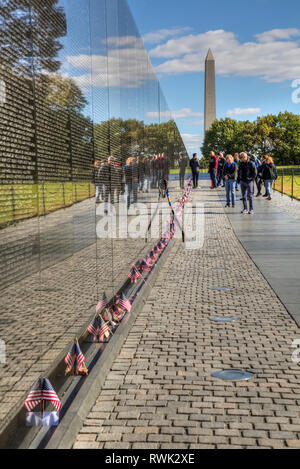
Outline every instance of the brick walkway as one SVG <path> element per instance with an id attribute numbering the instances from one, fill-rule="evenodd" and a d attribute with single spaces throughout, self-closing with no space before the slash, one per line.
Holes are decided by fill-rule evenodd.
<path id="1" fill-rule="evenodd" d="M 205 202 L 205 248 L 198 251 L 185 251 L 180 240 L 176 241 L 145 306 L 135 322 L 119 357 L 114 363 L 94 405 L 74 443 L 74 448 L 149 448 L 153 449 L 238 448 L 300 448 L 300 365 L 293 364 L 291 357 L 293 340 L 300 337 L 300 331 L 233 233 L 217 192 L 209 191 L 208 184 L 204 182 L 204 189 L 193 195 L 193 199 Z M 234 383 L 224 382 L 211 377 L 212 372 L 224 368 L 239 368 L 252 371 L 255 375 L 251 381 Z M 241 319 L 236 323 L 218 324 L 210 321 L 209 317 L 216 314 L 235 315 Z M 217 286 L 228 286 L 231 290 L 223 291 L 211 290 Z"/>

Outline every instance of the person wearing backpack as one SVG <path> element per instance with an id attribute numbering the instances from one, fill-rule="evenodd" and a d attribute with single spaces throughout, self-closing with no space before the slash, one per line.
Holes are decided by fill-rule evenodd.
<path id="1" fill-rule="evenodd" d="M 276 167 L 273 161 L 272 157 L 271 157 L 267 155 L 265 158 L 266 161 L 263 168 L 262 177 L 265 187 L 267 196 L 267 200 L 272 200 L 272 192 L 273 194 L 272 187 L 274 182 L 277 178 L 277 172 Z"/>

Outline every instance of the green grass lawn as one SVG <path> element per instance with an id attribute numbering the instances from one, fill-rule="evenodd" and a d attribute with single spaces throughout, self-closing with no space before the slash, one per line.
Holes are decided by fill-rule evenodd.
<path id="1" fill-rule="evenodd" d="M 23 219 L 34 217 L 38 215 L 45 215 L 58 209 L 70 206 L 77 202 L 81 201 L 94 196 L 94 188 L 91 183 L 83 182 L 73 183 L 69 181 L 64 183 L 48 183 L 41 185 L 20 184 L 12 185 L 4 185 L 0 186 L 0 227 Z"/>
<path id="2" fill-rule="evenodd" d="M 179 168 L 175 168 L 177 169 L 172 169 L 170 170 L 170 174 L 179 174 Z M 200 169 L 199 172 L 202 173 L 207 173 L 208 170 L 206 169 Z M 190 168 L 191 167 L 187 166 L 186 171 L 188 173 L 190 172 Z"/>
<path id="3" fill-rule="evenodd" d="M 300 200 L 300 174 L 295 174 L 294 176 L 290 175 L 283 175 L 279 173 L 278 178 L 274 185 L 275 190 L 276 190 L 296 199 Z"/>

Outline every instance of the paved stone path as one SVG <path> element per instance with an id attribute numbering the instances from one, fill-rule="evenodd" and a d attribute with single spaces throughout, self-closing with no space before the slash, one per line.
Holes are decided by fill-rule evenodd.
<path id="1" fill-rule="evenodd" d="M 296 199 L 292 199 L 288 196 L 284 194 L 280 194 L 279 192 L 275 191 L 273 193 L 273 199 L 271 203 L 275 205 L 279 208 L 287 212 L 288 214 L 296 219 L 300 220 L 300 201 Z"/>
<path id="2" fill-rule="evenodd" d="M 203 250 L 185 251 L 180 240 L 176 241 L 148 299 L 111 369 L 95 403 L 74 443 L 74 448 L 150 449 L 243 448 L 300 448 L 300 365 L 292 362 L 292 341 L 300 336 L 300 330 L 240 244 L 232 230 L 217 191 L 210 191 L 206 181 L 202 190 L 192 194 L 194 200 L 205 202 L 205 242 Z M 231 383 L 212 378 L 210 373 L 224 368 L 239 368 L 252 371 L 255 375 L 251 381 Z M 239 322 L 218 324 L 209 321 L 210 315 L 238 315 Z M 212 290 L 218 286 L 227 286 L 231 290 L 221 291 Z"/>

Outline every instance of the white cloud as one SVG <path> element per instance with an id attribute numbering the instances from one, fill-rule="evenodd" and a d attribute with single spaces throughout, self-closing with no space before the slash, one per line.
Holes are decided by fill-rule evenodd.
<path id="1" fill-rule="evenodd" d="M 148 33 L 143 36 L 143 39 L 145 43 L 155 44 L 160 42 L 164 40 L 168 37 L 172 37 L 181 35 L 188 32 L 192 30 L 192 28 L 190 27 L 173 27 L 175 28 L 167 29 L 162 29 L 158 30 Z"/>
<path id="2" fill-rule="evenodd" d="M 290 29 L 274 29 L 260 34 L 256 34 L 255 36 L 259 42 L 265 43 L 266 42 L 272 42 L 278 39 L 285 40 L 289 39 L 293 37 L 299 37 L 300 35 L 300 29 L 292 28 L 288 28 Z"/>
<path id="3" fill-rule="evenodd" d="M 104 55 L 85 55 L 69 56 L 67 59 L 68 65 L 76 69 L 76 77 L 73 69 L 70 74 L 80 87 L 86 87 L 91 85 L 102 88 L 109 87 L 138 88 L 148 81 L 155 80 L 156 78 L 154 71 L 144 48 L 126 47 L 119 49 L 113 49 L 109 51 L 108 57 Z M 78 76 L 78 70 L 84 72 Z"/>
<path id="4" fill-rule="evenodd" d="M 185 145 L 187 149 L 198 149 L 202 146 L 203 140 L 203 135 L 187 134 L 182 133 L 181 135 Z"/>
<path id="5" fill-rule="evenodd" d="M 169 59 L 156 67 L 157 72 L 171 75 L 204 71 L 204 60 L 209 48 L 211 48 L 216 60 L 216 73 L 225 76 L 240 76 L 244 77 L 255 76 L 269 82 L 281 82 L 287 80 L 292 80 L 300 76 L 300 29 L 279 29 L 264 32 L 256 36 L 255 40 L 243 43 L 239 42 L 234 33 L 221 30 L 210 31 L 197 35 L 191 34 L 180 38 L 168 40 L 165 44 L 156 47 L 150 51 L 151 56 L 156 58 Z"/>
<path id="6" fill-rule="evenodd" d="M 139 48 L 143 49 L 144 47 L 143 41 L 142 38 L 135 36 L 112 36 L 107 39 L 107 41 L 103 41 L 103 43 L 107 43 L 108 47 L 117 47 L 115 48 L 130 47 Z"/>
<path id="7" fill-rule="evenodd" d="M 157 112 L 149 112 L 147 113 L 147 117 L 154 118 L 162 117 L 166 117 L 170 115 L 171 114 L 173 119 L 180 119 L 194 117 L 202 117 L 204 113 L 198 112 L 194 112 L 189 108 L 182 108 L 182 109 L 163 112 L 159 113 Z"/>
<path id="8" fill-rule="evenodd" d="M 226 116 L 230 117 L 237 116 L 258 115 L 257 114 L 261 113 L 261 108 L 239 108 L 239 107 L 227 111 Z"/>

